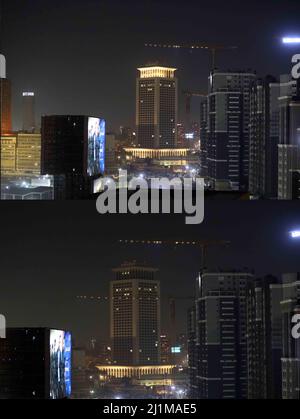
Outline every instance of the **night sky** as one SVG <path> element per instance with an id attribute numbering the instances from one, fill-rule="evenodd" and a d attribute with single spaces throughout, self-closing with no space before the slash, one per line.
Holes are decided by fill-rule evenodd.
<path id="1" fill-rule="evenodd" d="M 208 42 L 239 46 L 237 51 L 221 52 L 217 64 L 224 69 L 253 68 L 261 75 L 286 73 L 290 71 L 290 57 L 296 50 L 281 46 L 278 36 L 300 33 L 300 5 L 298 0 L 212 1 L 138 0 L 2 0 L 2 51 L 7 56 L 8 76 L 13 82 L 15 129 L 21 126 L 20 112 L 22 90 L 32 90 L 36 92 L 38 114 L 60 113 L 100 115 L 107 119 L 109 129 L 116 129 L 121 125 L 133 125 L 135 110 L 135 80 L 137 67 L 155 61 L 177 67 L 181 90 L 186 89 L 206 91 L 209 65 L 209 56 L 207 52 L 172 51 L 144 48 L 144 42 Z M 194 116 L 199 111 L 195 99 Z"/>
<path id="2" fill-rule="evenodd" d="M 209 251 L 208 266 L 235 269 L 247 267 L 255 270 L 258 276 L 262 274 L 300 271 L 300 241 L 292 241 L 287 233 L 292 229 L 300 227 L 299 203 L 295 202 L 210 202 L 206 202 L 205 222 L 198 226 L 186 226 L 182 216 L 166 215 L 120 216 L 101 216 L 97 212 L 93 201 L 61 202 L 51 202 L 1 203 L 0 211 L 1 249 L 1 269 L 0 312 L 6 314 L 9 326 L 46 326 L 73 330 L 76 342 L 81 343 L 93 336 L 104 340 L 108 332 L 108 303 L 81 303 L 76 300 L 77 295 L 108 295 L 109 281 L 112 277 L 111 269 L 124 261 L 136 259 L 158 268 L 162 288 L 163 328 L 168 329 L 168 295 L 192 297 L 194 290 L 195 280 L 201 262 L 199 251 L 189 248 L 126 246 L 117 244 L 119 239 L 223 239 L 232 241 L 231 248 L 213 248 Z M 191 302 L 177 302 L 177 332 L 184 332 L 186 327 L 186 311 Z"/>
<path id="3" fill-rule="evenodd" d="M 134 125 L 136 67 L 155 61 L 177 67 L 181 89 L 206 90 L 210 56 L 206 52 L 172 51 L 144 48 L 144 42 L 212 42 L 239 46 L 237 51 L 221 52 L 217 64 L 224 69 L 255 69 L 260 75 L 286 73 L 290 71 L 290 59 L 296 48 L 284 48 L 276 36 L 300 34 L 300 0 L 254 1 L 209 1 L 65 0 L 2 0 L 1 50 L 7 56 L 8 76 L 13 84 L 14 118 L 15 128 L 20 128 L 21 94 L 23 90 L 32 90 L 36 93 L 38 114 L 89 114 L 106 118 L 110 129 L 116 129 L 121 125 Z M 1 247 L 0 252 L 1 266 L 0 313 L 6 314 L 9 326 L 46 326 L 73 330 L 78 344 L 93 336 L 105 339 L 108 331 L 108 304 L 81 304 L 76 299 L 76 295 L 87 294 L 107 295 L 111 269 L 125 260 L 137 259 L 159 268 L 163 295 L 163 305 L 167 307 L 167 295 L 189 296 L 193 294 L 196 274 L 199 269 L 200 257 L 196 250 L 148 247 L 123 247 L 117 244 L 118 239 L 126 238 L 181 239 L 219 239 L 233 240 L 230 249 L 212 249 L 209 253 L 209 267 L 254 268 L 258 274 L 300 271 L 300 242 L 289 240 L 288 231 L 300 225 L 299 204 L 292 202 L 207 202 L 205 222 L 199 226 L 186 226 L 181 216 L 101 216 L 97 214 L 94 202 L 0 202 Z M 178 332 L 185 331 L 187 302 L 178 304 Z M 165 307 L 163 327 L 167 329 L 168 319 Z"/>

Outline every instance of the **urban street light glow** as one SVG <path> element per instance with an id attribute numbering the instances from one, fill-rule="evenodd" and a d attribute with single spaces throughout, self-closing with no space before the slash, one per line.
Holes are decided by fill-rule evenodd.
<path id="1" fill-rule="evenodd" d="M 292 238 L 300 238 L 300 230 L 294 230 L 296 231 L 291 231 L 290 234 Z"/>
<path id="2" fill-rule="evenodd" d="M 300 37 L 283 37 L 282 40 L 283 43 L 286 44 L 300 44 Z"/>

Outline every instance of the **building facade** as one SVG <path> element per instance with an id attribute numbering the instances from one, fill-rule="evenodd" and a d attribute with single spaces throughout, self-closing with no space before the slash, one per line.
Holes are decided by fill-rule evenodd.
<path id="1" fill-rule="evenodd" d="M 194 354 L 188 354 L 192 362 L 190 366 L 191 378 L 190 386 L 193 397 L 200 399 L 247 399 L 247 378 L 248 374 L 247 363 L 246 323 L 247 319 L 246 294 L 248 286 L 253 280 L 253 274 L 246 272 L 220 272 L 210 273 L 206 272 L 199 275 L 199 294 L 196 301 L 194 319 L 190 317 L 189 346 L 189 353 L 193 348 Z M 194 324 L 195 330 L 193 331 L 192 324 Z"/>
<path id="2" fill-rule="evenodd" d="M 160 320 L 160 282 L 155 278 L 156 270 L 152 268 L 138 265 L 134 263 L 130 263 L 114 270 L 114 278 L 110 284 L 110 335 L 112 343 L 113 359 L 114 364 L 134 366 L 143 365 L 156 365 L 160 364 L 160 331 L 161 327 Z"/>
<path id="3" fill-rule="evenodd" d="M 22 97 L 22 106 L 23 128 L 23 132 L 34 133 L 36 128 L 35 117 L 35 96 L 34 92 L 23 92 Z"/>
<path id="4" fill-rule="evenodd" d="M 268 76 L 264 79 L 258 79 L 251 85 L 250 104 L 249 147 L 249 191 L 252 196 L 260 198 L 277 198 L 278 192 L 278 155 L 279 133 L 279 106 L 280 84 L 273 76 Z"/>
<path id="5" fill-rule="evenodd" d="M 293 187 L 293 171 L 294 171 L 300 168 L 300 151 L 299 147 L 300 135 L 300 100 L 297 93 L 298 90 L 296 81 L 291 80 L 290 76 L 281 76 L 281 85 L 279 101 L 280 115 L 280 134 L 278 150 L 278 199 L 292 199 Z"/>
<path id="6" fill-rule="evenodd" d="M 248 380 L 248 399 L 281 399 L 281 388 L 282 384 L 281 367 L 282 343 L 282 322 L 281 303 L 283 292 L 282 285 L 278 279 L 272 276 L 269 276 L 253 281 L 247 290 L 247 346 Z"/>
<path id="7" fill-rule="evenodd" d="M 252 72 L 227 72 L 215 71 L 210 75 L 207 116 L 207 132 L 206 151 L 204 148 L 207 158 L 207 173 L 213 189 L 218 190 L 225 190 L 248 191 L 249 164 L 249 133 L 250 111 L 250 91 L 251 85 L 257 76 Z"/>
<path id="8" fill-rule="evenodd" d="M 139 74 L 136 84 L 136 114 L 137 142 L 139 147 L 150 149 L 175 148 L 177 143 L 178 95 L 178 83 L 175 74 L 176 69 L 174 68 L 155 66 L 138 68 Z"/>
<path id="9" fill-rule="evenodd" d="M 292 335 L 291 331 L 293 326 L 292 321 L 292 317 L 296 314 L 300 314 L 300 276 L 299 272 L 294 274 L 287 274 L 283 275 L 283 298 L 281 303 L 283 319 L 283 342 L 282 365 L 282 399 L 300 399 L 300 339 L 295 339 Z"/>

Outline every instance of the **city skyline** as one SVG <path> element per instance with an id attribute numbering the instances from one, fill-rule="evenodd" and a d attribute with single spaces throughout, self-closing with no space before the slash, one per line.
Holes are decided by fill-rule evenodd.
<path id="1" fill-rule="evenodd" d="M 126 7 L 122 2 L 115 1 L 114 5 L 124 12 L 116 15 L 112 3 L 89 0 L 83 10 L 79 2 L 59 2 L 54 9 L 53 2 L 44 2 L 42 8 L 29 0 L 14 8 L 14 1 L 4 0 L 2 6 L 2 26 L 1 49 L 6 56 L 8 65 L 7 74 L 13 85 L 13 101 L 15 110 L 14 126 L 21 129 L 22 91 L 32 91 L 36 93 L 36 114 L 103 114 L 107 120 L 109 129 L 117 131 L 120 125 L 134 126 L 134 90 L 137 68 L 150 62 L 177 67 L 181 90 L 192 89 L 207 91 L 211 55 L 207 52 L 195 52 L 145 48 L 144 44 L 148 42 L 175 42 L 183 43 L 204 42 L 238 46 L 238 50 L 218 52 L 217 67 L 226 70 L 232 68 L 241 70 L 252 68 L 260 76 L 271 74 L 277 77 L 290 71 L 290 56 L 297 48 L 281 46 L 280 36 L 297 33 L 300 29 L 293 16 L 296 9 L 296 1 L 285 2 L 285 7 L 268 0 L 260 8 L 257 2 L 251 2 L 251 13 L 245 15 L 237 1 L 230 2 L 240 19 L 231 25 L 233 17 L 228 4 L 218 3 L 221 18 L 215 15 L 211 7 L 206 4 L 204 9 L 192 1 L 184 4 L 177 2 L 171 7 L 168 1 L 160 5 L 161 19 L 153 26 L 157 1 L 133 8 Z M 27 35 L 21 40 L 16 41 L 7 22 L 13 22 Z M 212 19 L 217 23 L 211 28 L 206 24 L 196 25 L 198 12 L 204 23 Z M 90 27 L 92 17 L 97 17 L 102 24 Z M 51 20 L 56 21 L 58 25 L 54 34 L 49 24 Z M 25 20 L 21 18 L 26 8 L 32 11 Z M 249 20 L 259 15 L 257 25 L 251 25 Z M 26 57 L 26 66 L 23 72 L 17 71 Z M 261 39 L 258 46 L 252 39 Z M 84 65 L 77 66 L 78 58 Z M 115 23 L 115 32 L 109 29 Z M 241 29 L 248 26 L 247 34 Z M 81 17 L 78 21 L 78 11 Z M 25 47 L 30 45 L 30 51 Z M 172 19 L 165 20 L 171 15 Z"/>
<path id="2" fill-rule="evenodd" d="M 63 202 L 52 205 L 40 203 L 16 206 L 12 203 L 5 203 L 1 224 L 2 238 L 4 245 L 2 252 L 3 298 L 0 298 L 2 311 L 7 311 L 8 324 L 20 326 L 19 322 L 36 326 L 38 322 L 51 327 L 57 327 L 62 321 L 64 328 L 74 330 L 74 336 L 81 342 L 92 336 L 108 336 L 108 303 L 99 304 L 79 302 L 76 297 L 82 295 L 93 295 L 108 296 L 112 269 L 127 261 L 137 260 L 159 269 L 158 276 L 161 282 L 162 301 L 164 313 L 162 331 L 169 327 L 167 304 L 169 294 L 193 296 L 196 278 L 201 266 L 200 250 L 187 247 L 175 249 L 171 246 L 157 246 L 123 245 L 117 242 L 121 239 L 160 240 L 222 239 L 231 241 L 231 246 L 220 249 L 214 246 L 208 250 L 208 268 L 213 269 L 253 269 L 258 278 L 269 273 L 278 276 L 283 273 L 300 271 L 298 258 L 300 241 L 291 239 L 289 232 L 299 228 L 300 222 L 297 207 L 291 203 L 279 203 L 275 208 L 273 202 L 262 202 L 258 207 L 246 202 L 222 202 L 223 220 L 220 216 L 219 210 L 213 202 L 206 203 L 206 218 L 202 225 L 190 227 L 181 222 L 181 216 L 172 215 L 146 216 L 117 215 L 103 218 L 95 212 L 94 202 Z M 186 329 L 186 311 L 190 304 L 189 300 L 178 304 L 178 334 Z M 282 219 L 283 210 L 290 215 L 286 219 Z M 103 315 L 103 321 L 100 326 L 99 320 Z"/>

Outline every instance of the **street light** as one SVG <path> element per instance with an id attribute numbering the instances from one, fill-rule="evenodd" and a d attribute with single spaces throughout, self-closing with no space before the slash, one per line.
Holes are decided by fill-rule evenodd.
<path id="1" fill-rule="evenodd" d="M 300 238 L 300 230 L 295 230 L 290 232 L 290 236 L 295 239 L 296 238 Z"/>
<path id="2" fill-rule="evenodd" d="M 282 40 L 283 43 L 286 44 L 300 44 L 300 37 L 283 37 Z"/>

